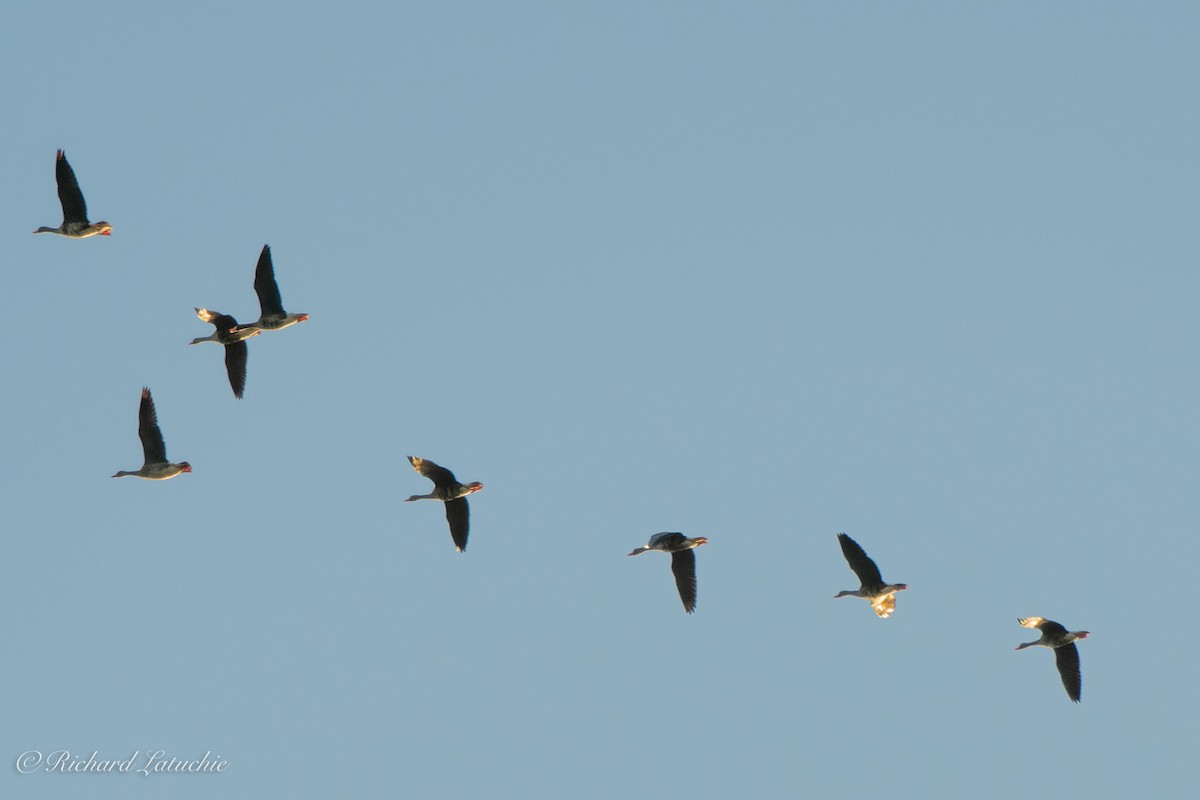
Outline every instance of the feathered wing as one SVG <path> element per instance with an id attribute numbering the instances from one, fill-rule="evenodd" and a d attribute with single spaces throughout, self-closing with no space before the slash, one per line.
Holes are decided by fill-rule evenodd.
<path id="1" fill-rule="evenodd" d="M 457 486 L 458 482 L 451 471 L 426 459 L 410 456 L 409 459 L 415 469 L 421 474 L 432 481 L 439 488 L 451 488 Z"/>
<path id="2" fill-rule="evenodd" d="M 261 317 L 264 321 L 271 316 L 281 316 L 285 315 L 274 272 L 272 259 L 269 245 L 264 245 L 258 261 L 254 283 L 254 287 L 260 303 Z"/>
<path id="3" fill-rule="evenodd" d="M 238 326 L 236 319 L 229 315 L 203 308 L 196 309 L 197 316 L 204 321 L 213 324 L 219 333 L 224 334 L 232 334 Z"/>
<path id="4" fill-rule="evenodd" d="M 64 151 L 57 151 L 56 169 L 56 177 L 59 197 L 63 212 L 64 223 L 78 222 L 88 224 L 86 204 L 72 168 L 66 159 Z"/>
<path id="5" fill-rule="evenodd" d="M 139 436 L 144 450 L 144 464 L 147 465 L 166 462 L 166 452 L 164 440 L 156 418 L 156 411 L 151 393 L 148 388 L 143 388 L 141 396 L 139 411 Z"/>
<path id="6" fill-rule="evenodd" d="M 451 535 L 457 550 L 465 553 L 469 529 L 469 508 L 466 496 L 451 500 L 445 501 L 445 511 Z"/>
<path id="7" fill-rule="evenodd" d="M 680 532 L 663 532 L 652 535 L 648 543 L 653 547 L 663 548 L 668 552 L 672 552 L 682 546 L 686 537 Z"/>
<path id="8" fill-rule="evenodd" d="M 236 398 L 242 399 L 246 380 L 248 354 L 247 343 L 243 340 L 224 345 L 225 353 L 225 363 L 231 387 Z"/>
<path id="9" fill-rule="evenodd" d="M 1053 621 L 1042 619 L 1041 623 L 1035 627 L 1041 630 L 1044 635 L 1052 639 L 1055 639 L 1066 635 L 1067 631 L 1064 625 Z"/>
<path id="10" fill-rule="evenodd" d="M 687 613 L 693 613 L 696 607 L 697 595 L 697 583 L 695 565 L 695 556 L 693 548 L 677 551 L 672 554 L 672 568 L 680 598 Z"/>
<path id="11" fill-rule="evenodd" d="M 843 553 L 850 567 L 858 577 L 864 590 L 870 590 L 882 587 L 884 583 L 880 571 L 875 563 L 855 541 L 845 533 L 838 533 L 838 539 Z"/>
<path id="12" fill-rule="evenodd" d="M 876 597 L 870 600 L 873 609 L 880 618 L 888 618 L 894 611 L 896 602 L 895 593 L 889 593 L 885 595 Z"/>
<path id="13" fill-rule="evenodd" d="M 1072 701 L 1078 703 L 1081 699 L 1081 678 L 1080 661 L 1076 645 L 1072 642 L 1054 649 L 1058 668 L 1065 690 Z"/>

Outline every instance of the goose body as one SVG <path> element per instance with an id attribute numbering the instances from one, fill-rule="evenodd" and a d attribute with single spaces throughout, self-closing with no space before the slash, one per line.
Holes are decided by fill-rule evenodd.
<path id="1" fill-rule="evenodd" d="M 1087 631 L 1067 631 L 1062 624 L 1040 617 L 1019 618 L 1018 622 L 1022 627 L 1041 630 L 1041 636 L 1038 640 L 1018 645 L 1015 649 L 1020 650 L 1031 647 L 1040 646 L 1051 648 L 1055 653 L 1057 667 L 1065 690 L 1072 701 L 1079 704 L 1081 698 L 1081 680 L 1080 661 L 1075 642 L 1087 638 L 1091 633 Z"/>
<path id="2" fill-rule="evenodd" d="M 87 217 L 86 204 L 73 170 L 66 158 L 63 150 L 58 150 L 56 157 L 56 178 L 59 198 L 63 214 L 63 223 L 55 228 L 41 226 L 32 233 L 52 233 L 71 238 L 85 238 L 98 235 L 111 236 L 112 225 L 104 221 L 90 223 Z"/>
<path id="3" fill-rule="evenodd" d="M 406 502 L 428 499 L 442 501 L 445 506 L 445 512 L 453 542 L 458 552 L 465 552 L 469 530 L 469 509 L 466 496 L 482 489 L 484 484 L 477 482 L 463 484 L 458 481 L 451 471 L 423 458 L 407 456 L 415 470 L 435 483 L 433 491 L 427 494 L 410 496 Z"/>
<path id="4" fill-rule="evenodd" d="M 257 265 L 254 286 L 260 305 L 260 318 L 251 326 L 267 331 L 280 330 L 294 324 L 308 320 L 309 315 L 305 313 L 289 313 L 284 310 L 274 272 L 273 262 L 269 245 L 264 245 Z"/>
<path id="5" fill-rule="evenodd" d="M 192 471 L 188 462 L 171 463 L 167 461 L 165 443 L 158 424 L 153 400 L 150 390 L 144 387 L 141 392 L 138 433 L 143 447 L 144 457 L 143 467 L 136 471 L 119 471 L 111 477 L 115 478 L 133 476 L 149 480 L 165 480 L 186 472 Z"/>
<path id="6" fill-rule="evenodd" d="M 835 598 L 851 596 L 867 599 L 875 612 L 881 618 L 887 618 L 893 613 L 895 606 L 895 594 L 908 588 L 907 584 L 900 583 L 894 584 L 885 583 L 876 564 L 854 540 L 845 533 L 838 533 L 838 539 L 843 553 L 849 565 L 858 577 L 861 583 L 859 590 L 845 590 L 838 593 Z"/>
<path id="7" fill-rule="evenodd" d="M 694 548 L 707 544 L 708 540 L 704 537 L 689 538 L 678 532 L 663 532 L 652 535 L 647 544 L 631 551 L 627 556 L 635 556 L 648 551 L 655 550 L 670 553 L 672 557 L 672 568 L 680 598 L 687 613 L 694 613 L 697 599 L 697 585 Z"/>

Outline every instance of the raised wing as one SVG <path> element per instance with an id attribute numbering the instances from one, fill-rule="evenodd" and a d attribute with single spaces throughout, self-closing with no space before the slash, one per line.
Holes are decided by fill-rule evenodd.
<path id="1" fill-rule="evenodd" d="M 843 553 L 850 567 L 858 577 L 863 589 L 868 590 L 884 586 L 880 571 L 875 563 L 855 541 L 845 533 L 838 533 L 838 539 Z"/>
<path id="2" fill-rule="evenodd" d="M 1067 633 L 1066 628 L 1059 623 L 1040 617 L 1030 617 L 1018 619 L 1019 624 L 1027 628 L 1038 629 L 1042 631 L 1044 635 L 1051 639 L 1061 637 Z"/>
<path id="3" fill-rule="evenodd" d="M 451 471 L 438 465 L 431 461 L 417 457 L 408 456 L 413 466 L 419 473 L 428 478 L 439 488 L 451 488 L 459 484 Z"/>
<path id="4" fill-rule="evenodd" d="M 195 310 L 198 317 L 203 321 L 214 325 L 219 333 L 232 333 L 237 327 L 236 319 L 229 315 L 203 308 L 196 308 Z"/>
<path id="5" fill-rule="evenodd" d="M 88 224 L 86 205 L 85 201 L 72 168 L 66 158 L 64 151 L 58 149 L 56 160 L 56 176 L 58 193 L 64 216 L 64 223 L 78 222 Z"/>
<path id="6" fill-rule="evenodd" d="M 139 411 L 139 436 L 144 450 L 144 464 L 148 465 L 166 462 L 166 453 L 164 440 L 156 418 L 156 411 L 150 390 L 144 387 L 142 390 Z"/>
<path id="7" fill-rule="evenodd" d="M 649 543 L 652 547 L 671 552 L 681 546 L 686 538 L 681 532 L 664 532 L 655 534 L 650 538 Z"/>
<path id="8" fill-rule="evenodd" d="M 271 316 L 281 316 L 285 314 L 274 273 L 272 257 L 269 245 L 264 245 L 258 261 L 254 283 L 254 288 L 259 299 L 262 319 L 266 319 Z"/>

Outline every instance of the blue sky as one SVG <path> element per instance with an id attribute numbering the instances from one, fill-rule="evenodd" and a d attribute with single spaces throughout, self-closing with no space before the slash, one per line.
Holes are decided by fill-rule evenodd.
<path id="1" fill-rule="evenodd" d="M 1030 788 L 1095 797 L 1187 796 L 1196 689 L 1178 678 L 1200 655 L 1189 625 L 1197 523 L 1197 211 L 1196 8 L 1193 4 L 363 3 L 328 8 L 66 4 L 6 9 L 0 41 L 5 138 L 6 390 L 0 394 L 6 544 L 1 565 L 4 796 L 39 797 L 832 797 L 853 791 L 922 798 L 1001 797 Z M 209 333 L 194 305 L 254 320 L 253 268 L 262 244 L 271 243 L 284 304 L 312 321 L 251 340 L 245 400 L 232 398 L 217 347 L 186 344 Z M 19 774 L 21 753 L 62 750 L 105 758 L 218 755 L 230 763 L 222 775 Z M 401 500 L 429 489 L 405 455 L 422 455 L 480 482 L 467 554 L 454 553 L 440 507 Z M 1093 632 L 1082 645 L 1083 704 L 1067 701 L 1048 651 L 1012 652 L 1030 614 Z M 60 221 L 52 166 L 56 148 L 66 149 L 95 219 L 113 223 L 112 238 L 73 241 L 28 233 Z M 195 472 L 161 484 L 108 477 L 141 464 L 136 415 L 140 387 L 152 387 L 170 458 L 190 460 Z M 906 591 L 890 620 L 834 593 L 856 585 L 836 543 L 848 531 Z M 683 614 L 664 555 L 624 556 L 664 529 L 700 536 L 698 613 Z"/>

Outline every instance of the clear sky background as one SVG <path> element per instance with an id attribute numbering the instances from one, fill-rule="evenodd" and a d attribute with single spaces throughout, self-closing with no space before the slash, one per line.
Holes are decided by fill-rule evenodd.
<path id="1" fill-rule="evenodd" d="M 1194 790 L 1197 524 L 1197 358 L 1200 10 L 1194 3 L 605 3 L 132 4 L 23 4 L 5 9 L 0 31 L 4 328 L 0 484 L 3 490 L 1 796 L 26 798 L 397 797 L 409 798 L 824 797 L 1184 797 Z M 209 332 L 194 305 L 256 319 L 253 271 L 261 245 L 271 243 L 284 304 L 312 321 L 252 340 L 245 400 L 232 398 L 218 347 L 186 345 Z M 221 756 L 223 775 L 18 774 L 19 754 L 60 750 L 103 758 Z M 439 505 L 401 501 L 430 488 L 405 455 L 423 455 L 487 487 L 473 498 L 470 548 L 455 554 Z M 1013 653 L 1029 614 L 1093 632 L 1082 645 L 1083 704 L 1068 702 L 1048 650 Z M 113 237 L 73 241 L 29 232 L 62 220 L 53 182 L 55 149 L 65 148 L 95 219 L 113 223 Z M 888 621 L 835 592 L 857 587 L 834 535 L 852 534 L 892 580 L 911 584 Z M 169 454 L 195 470 L 163 484 L 108 477 L 141 464 L 136 410 L 141 386 L 152 387 Z M 664 529 L 700 536 L 698 613 L 684 614 L 663 554 L 624 555 Z"/>

